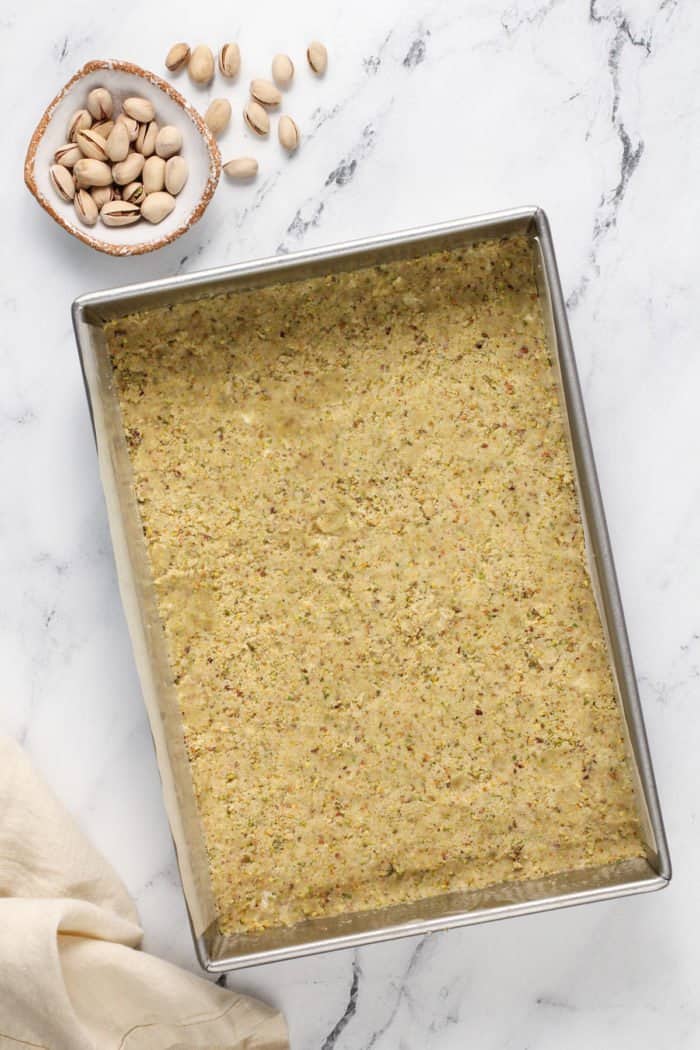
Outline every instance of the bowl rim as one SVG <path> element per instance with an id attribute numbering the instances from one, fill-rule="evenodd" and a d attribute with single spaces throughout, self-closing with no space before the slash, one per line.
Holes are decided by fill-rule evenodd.
<path id="1" fill-rule="evenodd" d="M 60 226 L 88 246 L 117 257 L 143 254 L 158 249 L 175 240 L 198 222 L 210 202 L 219 181 L 221 170 L 221 155 L 216 141 L 199 113 L 173 86 L 161 77 L 130 62 L 116 60 L 91 60 L 81 67 L 63 86 L 44 111 L 31 137 L 24 162 L 24 182 L 37 201 Z M 104 241 L 70 224 L 53 206 L 39 189 L 35 177 L 35 167 L 37 150 L 56 108 L 77 82 L 98 70 L 113 70 L 127 73 L 148 81 L 168 95 L 175 103 L 181 107 L 200 133 L 209 154 L 209 175 L 203 192 L 196 206 L 180 225 L 169 233 L 155 240 L 126 245 Z"/>

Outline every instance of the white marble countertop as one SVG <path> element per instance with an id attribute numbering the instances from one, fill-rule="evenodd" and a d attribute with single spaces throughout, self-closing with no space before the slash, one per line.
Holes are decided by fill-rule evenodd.
<path id="1" fill-rule="evenodd" d="M 555 1050 L 690 1048 L 700 1044 L 698 905 L 700 726 L 695 707 L 700 674 L 698 420 L 700 366 L 697 299 L 700 162 L 700 7 L 689 0 L 440 0 L 365 0 L 235 5 L 182 3 L 50 5 L 6 0 L 0 16 L 4 146 L 2 279 L 0 285 L 0 650 L 3 670 L 0 727 L 16 736 L 82 826 L 120 872 L 138 902 L 149 949 L 196 969 L 151 743 L 117 589 L 100 482 L 70 320 L 70 302 L 80 292 L 522 204 L 541 204 L 552 224 L 675 868 L 674 881 L 666 892 L 241 972 L 229 984 L 264 996 L 287 1011 L 295 1050 L 458 1050 Z M 129 261 L 104 258 L 70 238 L 40 210 L 20 182 L 28 136 L 49 98 L 86 59 L 123 57 L 159 71 L 167 46 L 179 39 L 241 42 L 245 83 L 282 47 L 299 59 L 299 84 L 289 104 L 306 138 L 296 158 L 287 163 L 273 142 L 256 147 L 263 172 L 251 189 L 222 185 L 204 220 L 183 240 L 157 254 Z M 331 58 L 325 81 L 314 83 L 301 67 L 305 43 L 314 36 L 327 42 Z M 234 87 L 235 123 L 222 144 L 224 155 L 250 151 L 240 114 L 245 87 Z"/>

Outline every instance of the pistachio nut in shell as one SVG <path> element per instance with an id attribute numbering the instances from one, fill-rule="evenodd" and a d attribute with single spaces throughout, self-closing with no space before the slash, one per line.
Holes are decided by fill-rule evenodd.
<path id="1" fill-rule="evenodd" d="M 139 126 L 139 131 L 135 143 L 135 149 L 145 157 L 149 157 L 154 153 L 156 140 L 159 130 L 159 126 L 155 120 Z"/>
<path id="2" fill-rule="evenodd" d="M 244 109 L 243 113 L 245 121 L 249 128 L 256 134 L 263 137 L 269 133 L 269 117 L 267 111 L 259 103 L 254 100 L 250 100 Z"/>
<path id="3" fill-rule="evenodd" d="M 73 203 L 76 214 L 81 223 L 88 226 L 94 226 L 97 221 L 99 212 L 97 205 L 88 191 L 84 189 L 78 189 L 75 194 Z"/>
<path id="4" fill-rule="evenodd" d="M 147 221 L 153 224 L 158 224 L 171 214 L 176 204 L 175 198 L 169 194 L 161 191 L 150 194 L 146 196 L 141 206 L 141 214 Z"/>
<path id="5" fill-rule="evenodd" d="M 231 103 L 227 100 L 222 98 L 217 98 L 211 102 L 206 111 L 204 119 L 207 126 L 212 133 L 216 136 L 220 135 L 227 127 L 231 118 Z"/>
<path id="6" fill-rule="evenodd" d="M 73 168 L 76 162 L 84 157 L 79 147 L 74 142 L 69 142 L 61 145 L 56 150 L 54 154 L 54 162 L 62 165 L 67 168 Z"/>
<path id="7" fill-rule="evenodd" d="M 300 133 L 296 122 L 288 115 L 285 114 L 280 117 L 278 125 L 278 135 L 280 143 L 287 151 L 291 152 L 295 151 L 298 147 L 300 139 Z"/>
<path id="8" fill-rule="evenodd" d="M 108 164 L 96 159 L 83 157 L 74 164 L 73 169 L 76 185 L 80 188 L 107 186 L 113 182 L 112 170 Z"/>
<path id="9" fill-rule="evenodd" d="M 165 173 L 166 163 L 164 159 L 156 155 L 154 155 L 146 159 L 143 169 L 142 176 L 143 187 L 146 195 L 163 190 L 165 183 Z"/>
<path id="10" fill-rule="evenodd" d="M 292 81 L 294 74 L 294 65 L 290 57 L 282 53 L 278 53 L 273 59 L 271 68 L 273 79 L 280 88 L 288 88 Z"/>
<path id="11" fill-rule="evenodd" d="M 240 49 L 238 43 L 226 43 L 220 48 L 218 56 L 218 64 L 220 72 L 224 77 L 231 78 L 235 77 L 239 73 L 241 59 L 240 56 Z"/>
<path id="12" fill-rule="evenodd" d="M 118 185 L 122 186 L 134 181 L 140 176 L 145 164 L 145 158 L 140 154 L 132 151 L 123 162 L 115 164 L 112 168 L 113 179 Z"/>
<path id="13" fill-rule="evenodd" d="M 114 126 L 114 121 L 108 120 L 96 121 L 92 126 L 92 131 L 102 136 L 106 141 Z"/>
<path id="14" fill-rule="evenodd" d="M 104 224 L 108 226 L 119 226 L 130 225 L 139 220 L 140 216 L 140 209 L 138 205 L 133 203 L 122 200 L 116 200 L 105 204 L 100 211 L 100 217 Z"/>
<path id="15" fill-rule="evenodd" d="M 117 192 L 114 186 L 108 186 L 104 187 L 96 187 L 90 190 L 90 193 L 99 210 L 105 204 L 116 199 L 117 199 Z"/>
<path id="16" fill-rule="evenodd" d="M 86 129 L 78 132 L 76 136 L 76 143 L 85 157 L 105 161 L 108 159 L 105 139 L 91 129 Z"/>
<path id="17" fill-rule="evenodd" d="M 264 106 L 272 108 L 279 105 L 281 101 L 281 94 L 279 90 L 271 81 L 261 78 L 255 78 L 250 85 L 250 93 L 252 98 L 257 102 Z"/>
<path id="18" fill-rule="evenodd" d="M 118 124 L 122 123 L 127 128 L 127 132 L 129 136 L 129 142 L 133 144 L 136 140 L 139 132 L 140 126 L 138 121 L 122 113 L 117 119 L 116 123 Z"/>
<path id="19" fill-rule="evenodd" d="M 173 196 L 179 194 L 186 182 L 189 174 L 187 162 L 182 156 L 177 155 L 168 159 L 166 163 L 165 174 L 165 188 L 167 192 Z"/>
<path id="20" fill-rule="evenodd" d="M 146 194 L 144 187 L 142 182 L 135 181 L 126 185 L 122 191 L 122 200 L 135 204 L 140 204 L 143 200 Z"/>
<path id="21" fill-rule="evenodd" d="M 188 64 L 188 72 L 193 82 L 200 85 L 205 85 L 210 83 L 214 76 L 215 69 L 214 58 L 212 51 L 207 45 L 198 45 L 192 50 Z"/>
<path id="22" fill-rule="evenodd" d="M 223 165 L 223 170 L 228 177 L 238 180 L 250 179 L 256 176 L 258 171 L 258 161 L 252 157 L 238 157 L 232 159 Z"/>
<path id="23" fill-rule="evenodd" d="M 307 61 L 312 71 L 317 75 L 321 76 L 326 72 L 328 60 L 327 49 L 323 44 L 317 41 L 313 41 L 307 49 Z"/>
<path id="24" fill-rule="evenodd" d="M 106 142 L 106 153 L 109 160 L 115 163 L 122 161 L 126 158 L 129 152 L 129 134 L 126 125 L 122 123 L 116 123 L 113 128 Z"/>
<path id="25" fill-rule="evenodd" d="M 68 168 L 60 164 L 53 164 L 49 170 L 49 176 L 52 186 L 57 194 L 63 201 L 68 202 L 73 201 L 75 194 L 75 184 L 73 176 Z"/>
<path id="26" fill-rule="evenodd" d="M 166 68 L 171 72 L 176 72 L 181 70 L 187 64 L 190 57 L 190 48 L 188 43 L 180 42 L 173 45 L 169 50 L 166 56 L 165 63 Z"/>
<path id="27" fill-rule="evenodd" d="M 113 111 L 113 102 L 112 97 L 109 91 L 102 87 L 97 87 L 90 91 L 87 98 L 87 108 L 89 112 L 94 119 L 99 121 L 111 118 Z"/>
<path id="28" fill-rule="evenodd" d="M 69 121 L 67 135 L 68 141 L 75 141 L 75 137 L 79 131 L 89 128 L 93 122 L 93 118 L 87 109 L 79 109 L 74 112 Z"/>
<path id="29" fill-rule="evenodd" d="M 155 143 L 155 151 L 158 156 L 162 158 L 167 159 L 179 152 L 182 147 L 183 139 L 181 131 L 176 127 L 171 125 L 167 125 L 160 128 L 156 136 Z"/>
<path id="30" fill-rule="evenodd" d="M 147 99 L 137 96 L 133 96 L 124 100 L 122 108 L 124 112 L 128 116 L 140 123 L 148 123 L 155 119 L 155 109 L 152 103 Z"/>

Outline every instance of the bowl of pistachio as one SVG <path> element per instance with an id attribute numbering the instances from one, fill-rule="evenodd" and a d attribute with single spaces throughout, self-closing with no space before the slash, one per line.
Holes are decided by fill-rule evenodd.
<path id="1" fill-rule="evenodd" d="M 24 181 L 40 205 L 68 232 L 95 249 L 117 256 L 140 254 L 160 248 L 183 234 L 201 218 L 213 195 L 220 177 L 221 159 L 216 141 L 199 113 L 165 80 L 126 61 L 91 61 L 76 73 L 48 106 L 32 136 L 24 163 Z"/>

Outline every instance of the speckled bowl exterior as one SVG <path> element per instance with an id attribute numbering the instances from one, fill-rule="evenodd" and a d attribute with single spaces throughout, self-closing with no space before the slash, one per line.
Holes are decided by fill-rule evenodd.
<path id="1" fill-rule="evenodd" d="M 31 137 L 24 164 L 24 182 L 40 204 L 57 223 L 90 247 L 115 256 L 130 256 L 152 251 L 170 243 L 186 232 L 201 218 L 215 191 L 221 173 L 221 158 L 217 144 L 201 116 L 171 85 L 157 75 L 128 62 L 114 60 L 90 61 L 72 77 L 47 107 Z M 146 97 L 154 103 L 158 124 L 173 123 L 183 132 L 183 154 L 189 166 L 189 179 L 177 199 L 177 204 L 171 215 L 160 224 L 152 226 L 144 221 L 125 227 L 108 227 L 100 223 L 93 227 L 83 226 L 77 218 L 72 203 L 62 202 L 51 186 L 48 174 L 55 150 L 66 141 L 66 128 L 72 111 L 85 107 L 88 91 L 101 85 L 111 92 L 119 107 L 124 98 L 134 95 Z"/>

